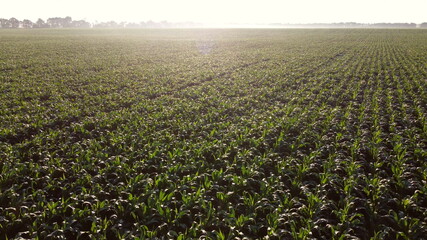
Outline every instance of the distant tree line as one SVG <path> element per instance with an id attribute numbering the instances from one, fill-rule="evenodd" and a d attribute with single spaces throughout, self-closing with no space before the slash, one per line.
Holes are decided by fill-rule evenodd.
<path id="1" fill-rule="evenodd" d="M 40 18 L 35 22 L 30 21 L 32 20 L 25 19 L 21 21 L 13 17 L 9 19 L 0 18 L 0 28 L 89 28 L 93 25 L 84 20 L 73 20 L 68 16 L 63 18 L 59 17 L 49 18 L 45 21 Z"/>
<path id="2" fill-rule="evenodd" d="M 367 24 L 352 22 L 343 22 L 341 23 L 324 23 L 302 24 L 283 24 L 279 23 L 275 24 L 270 24 L 270 26 L 278 27 L 293 28 L 427 28 L 427 22 L 418 25 L 414 23 L 379 23 Z"/>
<path id="3" fill-rule="evenodd" d="M 203 25 L 201 24 L 190 22 L 186 22 L 174 23 L 165 21 L 157 22 L 151 21 L 135 23 L 136 22 L 122 22 L 118 23 L 113 21 L 108 21 L 110 22 L 104 22 L 92 24 L 94 28 L 173 28 L 194 27 L 203 27 Z"/>
<path id="4" fill-rule="evenodd" d="M 40 18 L 35 22 L 27 19 L 19 20 L 13 17 L 9 19 L 0 18 L 0 28 L 170 28 L 193 27 L 203 27 L 203 24 L 190 22 L 178 23 L 173 23 L 165 21 L 159 22 L 155 22 L 151 21 L 135 23 L 131 22 L 119 22 L 112 21 L 91 23 L 84 20 L 73 20 L 68 16 L 63 18 L 59 17 L 49 18 L 45 21 Z M 303 24 L 284 24 L 280 23 L 264 25 L 265 26 L 269 26 L 283 28 L 427 28 L 427 22 L 418 25 L 414 23 L 383 23 L 365 24 L 353 22 L 344 22 L 340 23 L 325 23 Z"/>
<path id="5" fill-rule="evenodd" d="M 202 27 L 203 25 L 195 23 L 190 22 L 178 23 L 173 23 L 165 21 L 159 22 L 155 22 L 151 21 L 135 23 L 123 22 L 117 22 L 113 21 L 103 22 L 90 23 L 84 20 L 73 20 L 68 16 L 63 18 L 61 17 L 48 18 L 46 21 L 40 18 L 35 22 L 27 19 L 22 20 L 22 21 L 15 18 L 5 19 L 0 17 L 0 28 L 163 28 L 186 27 Z"/>

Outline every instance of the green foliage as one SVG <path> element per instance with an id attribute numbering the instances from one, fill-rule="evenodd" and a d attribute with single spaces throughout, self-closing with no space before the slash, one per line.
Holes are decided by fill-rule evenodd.
<path id="1" fill-rule="evenodd" d="M 427 235 L 426 211 L 427 193 L 427 91 L 426 48 L 427 32 L 423 30 L 376 30 L 372 29 L 332 30 L 242 30 L 184 30 L 67 30 L 0 30 L 0 239 L 305 239 L 421 239 Z"/>

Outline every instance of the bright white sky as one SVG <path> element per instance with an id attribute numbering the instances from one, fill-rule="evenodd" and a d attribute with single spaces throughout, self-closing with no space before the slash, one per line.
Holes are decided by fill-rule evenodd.
<path id="1" fill-rule="evenodd" d="M 318 23 L 347 22 L 353 21 L 363 23 L 386 22 L 413 22 L 418 23 L 427 22 L 427 0 L 123 0 L 117 1 L 91 0 L 2 0 L 0 11 L 0 18 L 16 17 L 20 20 L 27 19 L 35 21 L 40 17 L 45 20 L 50 17 L 61 17 L 70 16 L 75 20 L 84 19 L 88 21 L 106 21 L 111 20 L 118 21 L 137 22 L 151 20 L 156 21 L 183 22 L 187 21 L 218 24 L 227 23 Z"/>

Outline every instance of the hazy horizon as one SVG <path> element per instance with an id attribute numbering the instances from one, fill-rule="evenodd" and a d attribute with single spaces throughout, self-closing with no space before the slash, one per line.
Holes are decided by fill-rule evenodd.
<path id="1" fill-rule="evenodd" d="M 231 2 L 220 0 L 215 1 L 207 0 L 189 0 L 177 1 L 167 0 L 149 1 L 123 0 L 119 2 L 105 2 L 98 0 L 87 2 L 80 0 L 73 1 L 53 0 L 43 0 L 35 1 L 24 0 L 5 2 L 0 10 L 0 18 L 7 18 L 14 17 L 21 20 L 26 19 L 35 21 L 39 18 L 46 19 L 52 17 L 61 17 L 70 16 L 74 19 L 92 22 L 112 21 L 123 22 L 159 21 L 178 22 L 192 22 L 206 24 L 269 24 L 273 23 L 292 24 L 325 23 L 351 22 L 366 23 L 418 23 L 427 22 L 427 16 L 423 10 L 427 9 L 427 0 L 409 0 L 405 2 L 392 2 L 381 0 L 373 2 L 368 0 L 350 1 L 329 0 L 320 2 L 312 0 L 290 1 L 268 0 L 251 2 L 239 0 Z"/>

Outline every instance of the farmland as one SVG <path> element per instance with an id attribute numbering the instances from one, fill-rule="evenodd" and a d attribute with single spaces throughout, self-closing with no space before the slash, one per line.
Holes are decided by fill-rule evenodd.
<path id="1" fill-rule="evenodd" d="M 421 239 L 427 235 L 427 30 L 335 29 L 307 29 L 281 30 L 277 29 L 109 30 L 27 30 L 0 30 L 0 238 L 51 239 L 261 239 Z"/>

